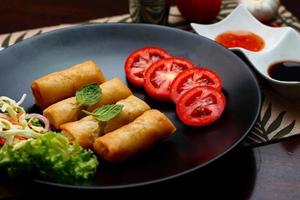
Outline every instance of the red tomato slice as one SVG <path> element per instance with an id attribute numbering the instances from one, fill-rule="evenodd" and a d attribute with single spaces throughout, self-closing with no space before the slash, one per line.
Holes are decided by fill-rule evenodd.
<path id="1" fill-rule="evenodd" d="M 145 75 L 145 82 L 144 87 L 148 95 L 153 98 L 158 100 L 165 101 L 170 101 L 170 87 L 172 82 L 179 73 L 187 69 L 193 68 L 193 64 L 189 61 L 185 59 L 181 58 L 168 58 L 159 61 L 153 64 L 146 70 Z"/>
<path id="2" fill-rule="evenodd" d="M 163 49 L 158 47 L 154 47 L 150 46 L 151 47 L 145 47 L 137 50 L 131 53 L 128 57 L 125 63 L 125 70 L 126 76 L 129 82 L 130 82 L 136 86 L 138 86 L 142 87 L 144 84 L 144 73 L 147 68 L 152 64 L 162 59 L 171 57 L 171 56 L 167 51 Z"/>
<path id="3" fill-rule="evenodd" d="M 224 110 L 226 104 L 226 100 L 222 92 L 212 87 L 206 86 L 197 86 L 187 92 L 181 97 L 176 105 L 176 111 L 178 115 L 182 122 L 188 125 L 193 126 L 204 126 L 209 125 L 216 121 L 220 117 Z"/>
<path id="4" fill-rule="evenodd" d="M 177 103 L 180 97 L 185 93 L 191 89 L 197 86 L 210 86 L 216 88 L 217 90 L 221 90 L 222 86 L 222 81 L 220 77 L 214 72 L 210 70 L 202 68 L 194 67 L 196 68 L 186 70 L 178 74 L 178 75 L 174 80 L 171 86 L 170 98 L 176 103 Z"/>

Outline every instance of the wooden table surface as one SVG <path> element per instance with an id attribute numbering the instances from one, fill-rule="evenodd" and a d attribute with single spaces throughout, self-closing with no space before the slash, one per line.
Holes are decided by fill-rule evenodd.
<path id="1" fill-rule="evenodd" d="M 199 198 L 205 195 L 209 197 L 201 199 L 230 199 L 273 200 L 300 200 L 300 137 L 296 136 L 277 143 L 251 148 L 246 148 L 241 146 L 235 149 L 227 155 L 200 171 L 178 179 L 174 181 L 163 183 L 152 187 L 140 188 L 137 192 L 146 192 L 150 195 L 156 194 L 156 192 L 166 192 L 170 194 L 177 194 L 184 193 L 188 196 L 197 195 Z M 77 22 L 102 17 L 110 16 L 128 12 L 128 4 L 127 0 L 59 0 L 1 0 L 0 9 L 0 33 L 5 33 L 20 30 L 59 24 Z M 17 195 L 20 199 L 37 194 L 37 190 L 47 192 L 35 185 L 28 185 L 24 186 L 22 183 L 16 183 L 8 179 L 2 178 L 0 184 L 0 197 L 8 197 Z M 282 3 L 296 16 L 300 19 L 300 1 L 292 0 L 282 0 Z M 129 190 L 110 193 L 105 193 L 109 195 L 118 194 L 127 194 L 133 192 Z M 73 195 L 89 195 L 93 192 L 84 192 L 72 191 Z M 57 192 L 48 192 L 46 196 L 57 195 Z M 100 194 L 99 198 L 103 198 L 103 193 L 95 192 Z"/>

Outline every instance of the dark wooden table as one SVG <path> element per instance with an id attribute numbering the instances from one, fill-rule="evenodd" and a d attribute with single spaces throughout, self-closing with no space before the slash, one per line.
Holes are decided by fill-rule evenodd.
<path id="1" fill-rule="evenodd" d="M 30 196 L 38 196 L 43 191 L 43 197 L 52 195 L 56 196 L 62 192 L 68 195 L 89 197 L 90 195 L 95 194 L 100 198 L 117 194 L 128 194 L 132 196 L 132 192 L 141 193 L 139 197 L 143 197 L 142 192 L 151 195 L 155 195 L 162 192 L 169 194 L 185 194 L 186 198 L 194 196 L 204 199 L 232 199 L 271 200 L 300 200 L 300 137 L 296 136 L 277 143 L 252 148 L 238 147 L 224 157 L 200 171 L 172 181 L 149 187 L 132 190 L 113 192 L 97 192 L 87 191 L 83 192 L 73 191 L 59 191 L 49 188 L 45 189 L 37 185 L 31 185 L 15 182 L 5 178 L 1 178 L 0 187 L 0 197 L 17 197 L 21 199 Z M 59 24 L 77 22 L 102 17 L 125 13 L 128 13 L 128 4 L 127 0 L 87 0 L 83 1 L 79 0 L 1 0 L 0 9 L 0 33 L 5 33 L 20 30 Z M 300 19 L 300 1 L 292 0 L 282 0 L 282 3 L 296 16 Z M 203 198 L 204 194 L 208 198 Z"/>

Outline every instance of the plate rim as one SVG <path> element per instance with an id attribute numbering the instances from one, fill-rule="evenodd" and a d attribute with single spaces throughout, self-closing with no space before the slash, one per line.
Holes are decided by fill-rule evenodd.
<path id="1" fill-rule="evenodd" d="M 191 36 L 200 38 L 203 40 L 208 40 L 218 46 L 222 48 L 237 59 L 241 64 L 245 66 L 245 70 L 248 70 L 249 74 L 253 80 L 256 88 L 257 94 L 257 101 L 258 105 L 255 111 L 255 116 L 249 127 L 241 137 L 233 143 L 224 151 L 212 159 L 195 167 L 189 169 L 176 174 L 148 181 L 141 182 L 128 184 L 124 184 L 112 186 L 99 186 L 93 185 L 89 186 L 85 185 L 73 185 L 37 179 L 38 178 L 33 178 L 32 181 L 46 186 L 50 186 L 64 188 L 68 189 L 93 190 L 107 190 L 126 189 L 135 188 L 139 187 L 152 185 L 158 183 L 167 181 L 178 178 L 196 171 L 203 167 L 212 163 L 228 153 L 238 145 L 249 134 L 251 130 L 254 126 L 260 114 L 262 103 L 262 94 L 257 78 L 254 73 L 250 68 L 241 58 L 231 51 L 227 49 L 221 45 L 210 39 L 200 35 L 184 30 L 176 28 L 158 25 L 150 24 L 145 24 L 137 23 L 133 24 L 123 23 L 109 23 L 105 24 L 82 24 L 50 31 L 43 33 L 39 35 L 28 38 L 22 41 L 12 45 L 0 51 L 0 55 L 11 49 L 16 48 L 21 45 L 35 41 L 41 38 L 47 37 L 55 34 L 59 34 L 63 32 L 88 28 L 107 27 L 116 27 L 120 26 L 131 27 L 147 27 L 153 29 L 160 29 L 178 32 L 182 34 L 186 34 Z"/>

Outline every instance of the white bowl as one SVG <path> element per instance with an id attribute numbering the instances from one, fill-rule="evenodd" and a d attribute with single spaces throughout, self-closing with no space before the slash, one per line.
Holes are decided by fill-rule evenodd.
<path id="1" fill-rule="evenodd" d="M 268 68 L 274 63 L 282 61 L 300 61 L 300 37 L 297 31 L 296 31 L 290 27 L 273 28 L 265 25 L 258 21 L 243 5 L 239 5 L 235 10 L 223 20 L 217 23 L 209 25 L 204 25 L 192 23 L 191 25 L 195 32 L 210 39 L 214 40 L 220 34 L 227 31 L 242 30 L 249 31 L 255 33 L 264 39 L 265 43 L 265 47 L 261 51 L 257 52 L 250 51 L 243 48 L 229 48 L 242 51 L 252 64 L 257 71 L 267 80 L 271 83 L 275 90 L 286 97 L 293 98 L 300 98 L 300 82 L 289 82 L 276 80 L 270 77 L 268 73 Z"/>

